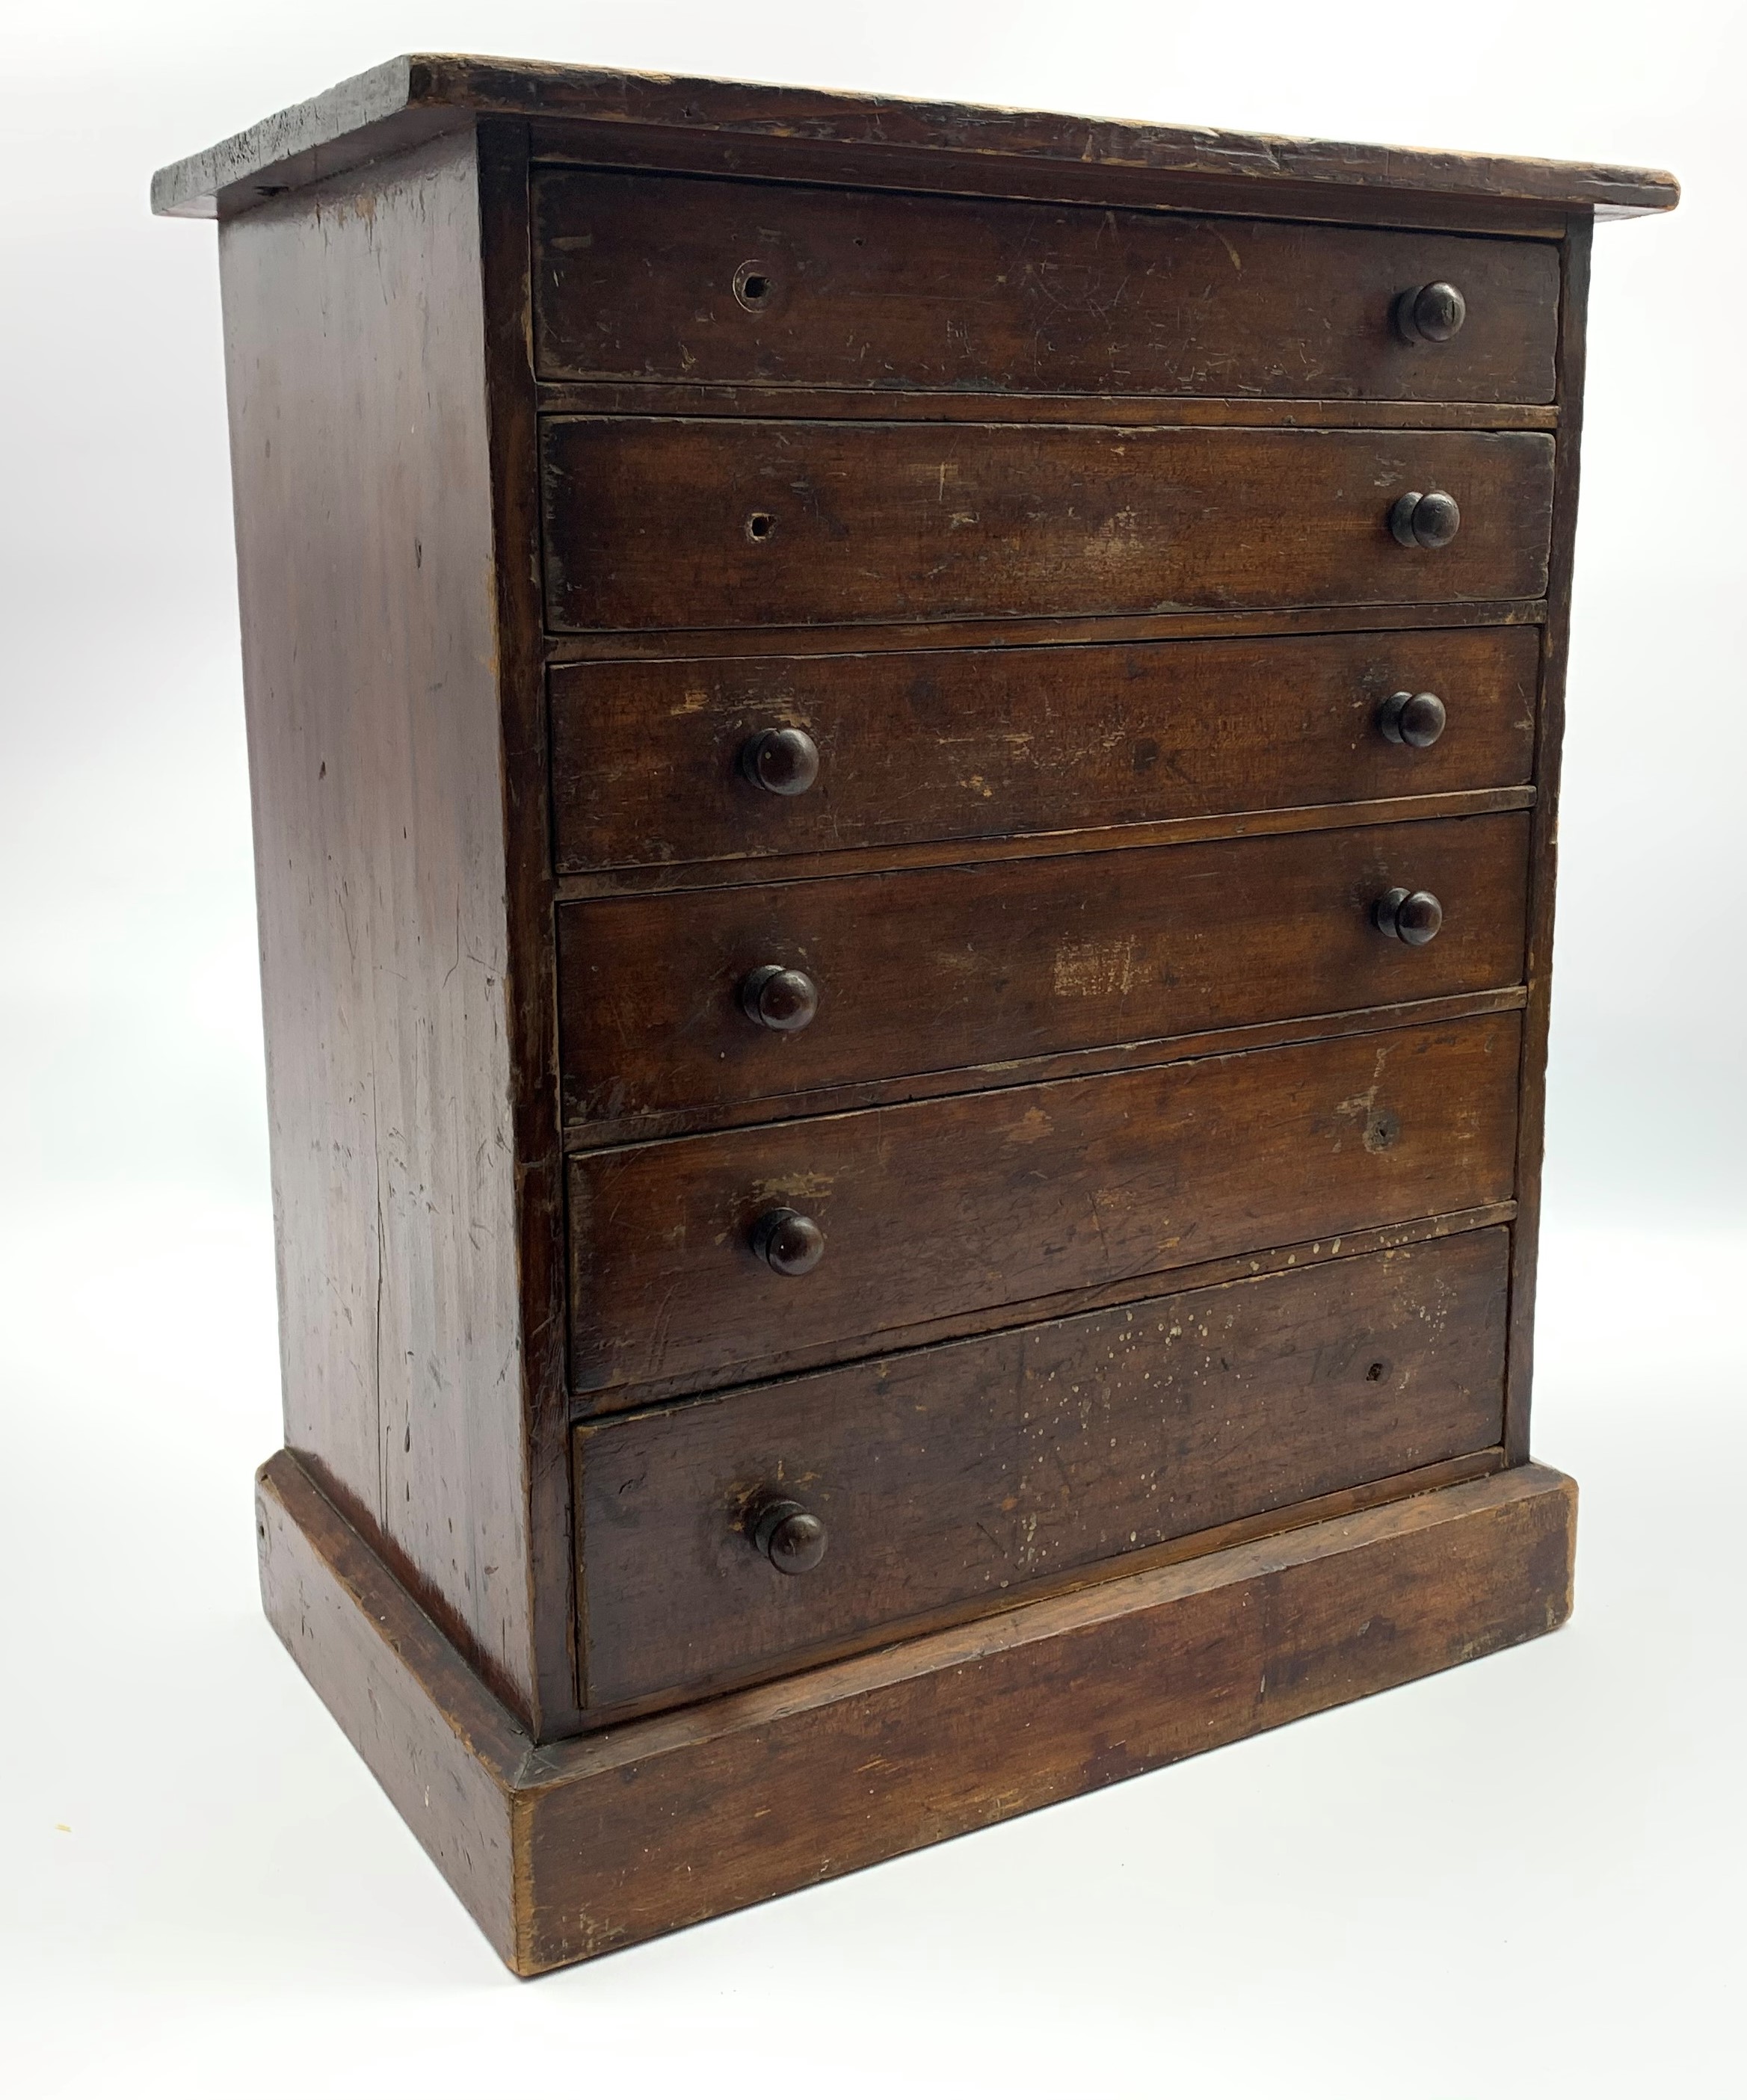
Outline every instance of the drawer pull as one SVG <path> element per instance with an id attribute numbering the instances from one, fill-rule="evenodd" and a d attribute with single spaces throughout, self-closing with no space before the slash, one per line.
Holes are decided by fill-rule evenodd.
<path id="1" fill-rule="evenodd" d="M 779 1572 L 793 1576 L 804 1573 L 819 1566 L 829 1541 L 827 1529 L 821 1519 L 795 1501 L 772 1495 L 759 1498 L 750 1508 L 745 1522 L 746 1533 L 753 1545 Z"/>
<path id="2" fill-rule="evenodd" d="M 1447 281 L 1440 280 L 1403 291 L 1395 302 L 1394 319 L 1397 332 L 1409 344 L 1441 344 L 1452 339 L 1461 330 L 1466 316 L 1466 300 L 1458 289 Z"/>
<path id="3" fill-rule="evenodd" d="M 1390 527 L 1397 541 L 1405 547 L 1435 550 L 1448 546 L 1457 536 L 1462 518 L 1457 500 L 1445 492 L 1435 490 L 1428 492 L 1409 492 L 1397 499 L 1390 513 Z"/>
<path id="4" fill-rule="evenodd" d="M 1412 891 L 1396 886 L 1389 889 L 1376 900 L 1372 909 L 1373 921 L 1378 931 L 1413 947 L 1424 946 L 1437 936 L 1443 921 L 1443 909 L 1437 898 L 1428 891 Z"/>
<path id="5" fill-rule="evenodd" d="M 752 1228 L 751 1243 L 754 1252 L 779 1275 L 798 1277 L 807 1273 L 817 1265 L 825 1251 L 825 1235 L 816 1220 L 785 1207 L 763 1213 Z"/>
<path id="6" fill-rule="evenodd" d="M 765 1029 L 781 1033 L 797 1032 L 808 1026 L 817 1012 L 819 995 L 816 984 L 805 973 L 772 964 L 755 968 L 743 982 L 740 988 L 740 1005 L 748 1018 Z"/>
<path id="7" fill-rule="evenodd" d="M 788 797 L 804 793 L 814 784 L 820 769 L 820 755 L 816 743 L 805 730 L 790 727 L 762 730 L 752 737 L 741 749 L 739 765 L 744 777 L 767 792 Z"/>
<path id="8" fill-rule="evenodd" d="M 1378 726 L 1383 738 L 1394 743 L 1418 748 L 1427 748 L 1440 740 L 1447 724 L 1447 710 L 1440 696 L 1428 691 L 1413 694 L 1403 690 L 1391 695 L 1383 702 L 1378 713 Z"/>

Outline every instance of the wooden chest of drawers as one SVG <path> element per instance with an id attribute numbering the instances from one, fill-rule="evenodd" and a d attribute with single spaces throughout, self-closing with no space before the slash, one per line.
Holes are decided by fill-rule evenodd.
<path id="1" fill-rule="evenodd" d="M 508 1962 L 530 1974 L 930 1842 L 1547 1630 L 1569 1610 L 1572 1487 L 1528 1458 L 1528 1388 L 1558 768 L 1589 246 L 1594 218 L 1669 208 L 1670 178 L 426 57 L 397 61 L 158 177 L 157 206 L 220 223 L 278 1225 L 287 1446 L 259 1477 L 263 1588 L 274 1626 Z"/>

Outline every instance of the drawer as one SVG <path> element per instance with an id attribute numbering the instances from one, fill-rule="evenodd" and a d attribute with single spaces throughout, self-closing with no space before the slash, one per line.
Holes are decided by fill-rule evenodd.
<path id="1" fill-rule="evenodd" d="M 568 1162 L 572 1378 L 577 1390 L 597 1393 L 659 1380 L 699 1388 L 827 1360 L 850 1345 L 942 1320 L 969 1319 L 1063 1291 L 1121 1283 L 1202 1260 L 1488 1205 L 1512 1195 L 1520 1022 L 1515 1012 L 598 1151 Z M 759 1223 L 785 1210 L 811 1218 L 824 1234 L 824 1256 L 805 1274 L 779 1274 L 757 1251 Z"/>
<path id="2" fill-rule="evenodd" d="M 582 1121 L 702 1110 L 834 1087 L 1510 986 L 1523 973 L 1529 818 L 1520 813 L 570 903 L 557 911 L 563 1084 L 566 1118 Z M 1412 946 L 1377 930 L 1371 907 L 1391 888 L 1431 892 L 1444 906 L 1443 926 L 1429 944 Z M 778 993 L 811 985 L 817 1011 L 801 1027 L 792 1008 L 757 1020 L 745 1004 L 760 971 L 788 973 Z"/>
<path id="3" fill-rule="evenodd" d="M 1517 785 L 1530 779 L 1541 642 L 1536 627 L 1502 627 L 1236 640 L 565 665 L 550 672 L 555 827 L 559 871 L 734 859 L 961 839 L 1013 837 L 1321 804 Z M 741 752 L 763 731 L 795 728 L 808 735 L 819 753 L 816 778 L 801 793 L 762 791 L 741 769 Z M 1426 748 L 1389 741 L 1378 727 L 1378 708 L 1400 690 L 1437 692 L 1448 712 L 1444 735 Z"/>
<path id="4" fill-rule="evenodd" d="M 546 615 L 552 629 L 618 631 L 1329 606 L 1540 598 L 1546 589 L 1555 442 L 1542 433 L 1295 431 L 1225 428 L 1133 430 L 1023 424 L 931 425 L 554 416 L 542 425 Z M 1399 497 L 1434 489 L 1456 497 L 1462 518 L 1453 540 L 1437 549 L 1399 544 L 1389 522 Z"/>
<path id="5" fill-rule="evenodd" d="M 1539 404 L 1554 399 L 1559 270 L 1553 244 L 1426 232 L 1365 230 L 1034 203 L 878 194 L 719 180 L 547 169 L 533 179 L 537 371 L 546 380 L 598 378 L 976 390 Z M 1463 293 L 1466 315 L 1453 339 L 1411 344 L 1393 320 L 1400 293 L 1442 280 Z"/>
<path id="6" fill-rule="evenodd" d="M 893 1622 L 991 1602 L 1002 1592 L 1316 1497 L 1496 1445 L 1501 1440 L 1509 1232 L 1499 1228 L 872 1361 L 582 1429 L 575 1438 L 588 1700 L 599 1706 L 752 1675 L 825 1646 L 848 1645 Z M 825 1557 L 805 1573 L 778 1572 L 748 1537 L 762 1497 L 795 1500 L 825 1525 Z"/>

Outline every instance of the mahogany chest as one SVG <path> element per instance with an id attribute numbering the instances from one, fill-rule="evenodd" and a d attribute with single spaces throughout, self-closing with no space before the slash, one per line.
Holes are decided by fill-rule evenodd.
<path id="1" fill-rule="evenodd" d="M 1573 1485 L 1529 1458 L 1529 1379 L 1560 732 L 1591 225 L 1674 203 L 1670 177 L 437 57 L 401 59 L 158 176 L 157 209 L 219 220 L 279 1253 L 286 1443 L 258 1484 L 263 1591 L 281 1636 L 507 1962 L 532 1974 L 854 1868 L 1547 1631 L 1569 1611 Z"/>

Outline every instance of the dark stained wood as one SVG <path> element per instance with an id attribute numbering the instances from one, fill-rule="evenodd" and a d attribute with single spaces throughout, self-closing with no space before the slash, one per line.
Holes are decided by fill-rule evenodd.
<path id="1" fill-rule="evenodd" d="M 719 1384 L 827 1357 L 901 1325 L 1141 1275 L 1229 1253 L 1506 1200 L 1511 1195 L 1519 1021 L 1513 1012 L 1431 1028 L 1351 1038 L 582 1155 L 570 1161 L 573 1388 L 599 1394 L 657 1379 Z M 751 1251 L 754 1222 L 778 1203 L 804 1210 L 824 1230 L 826 1254 L 809 1277 L 776 1277 Z"/>
<path id="2" fill-rule="evenodd" d="M 1210 177 L 1263 200 L 1316 188 L 1351 193 L 1353 209 L 1369 194 L 1430 197 L 1447 214 L 1467 199 L 1603 209 L 1622 214 L 1670 210 L 1680 194 L 1675 179 L 1661 171 L 1222 132 L 1214 130 L 623 72 L 449 54 L 418 54 L 391 60 L 155 175 L 153 210 L 193 217 L 245 207 L 263 188 L 307 180 L 381 153 L 409 119 L 467 124 L 473 113 L 563 121 L 555 135 L 582 156 L 597 141 L 634 127 L 661 141 L 670 165 L 688 134 L 778 144 L 803 161 L 807 147 L 831 148 L 841 168 L 857 148 L 891 161 L 1001 163 L 1135 171 L 1164 194 L 1166 178 Z"/>
<path id="3" fill-rule="evenodd" d="M 713 1687 L 767 1673 L 822 1643 L 867 1642 L 883 1626 L 1236 1520 L 1494 1445 L 1502 1436 L 1509 1231 L 1501 1228 L 868 1362 L 577 1430 L 577 1454 L 589 1704 L 604 1706 L 680 1687 Z M 797 1497 L 829 1542 L 804 1582 L 780 1573 L 749 1544 L 749 1497 Z"/>
<path id="4" fill-rule="evenodd" d="M 646 381 L 542 382 L 537 392 L 543 412 L 841 420 L 860 417 L 930 422 L 984 421 L 996 404 L 1002 421 L 1118 425 L 1124 427 L 1227 426 L 1249 427 L 1558 430 L 1559 412 L 1555 404 L 1426 402 L 1142 395 L 1109 392 L 1093 395 L 1039 392 L 1005 395 L 994 404 L 981 392 Z"/>
<path id="5" fill-rule="evenodd" d="M 1519 982 L 1496 990 L 1307 1015 L 1252 1025 L 1172 1034 L 1017 1060 L 910 1071 L 896 1076 L 664 1111 L 647 1110 L 564 1124 L 562 1141 L 568 1150 L 577 1152 L 750 1124 L 767 1124 L 819 1113 L 837 1114 L 1007 1086 L 1087 1076 L 1211 1055 L 1222 1056 L 1321 1039 L 1429 1025 L 1521 1009 L 1527 1003 L 1527 988 Z"/>
<path id="6" fill-rule="evenodd" d="M 276 1626 L 511 1965 L 528 1974 L 991 1820 L 1547 1629 L 1569 1609 L 1572 1487 L 1526 1462 L 1557 801 L 1590 236 L 1594 215 L 1671 205 L 1672 179 L 435 56 L 397 61 L 159 179 L 158 207 L 221 218 L 290 1446 L 261 1482 L 263 1592 Z"/>
<path id="7" fill-rule="evenodd" d="M 1467 791 L 1526 782 L 1531 772 L 1540 638 L 1533 628 L 1479 628 L 1033 650 L 958 650 L 807 660 L 763 657 L 555 667 L 550 674 L 556 861 L 560 870 L 767 858 L 954 839 L 1004 839 L 1266 810 Z M 761 730 L 803 727 L 820 748 L 820 774 L 803 795 L 762 794 L 743 778 L 739 756 Z M 1436 690 L 1452 712 L 1447 733 L 1426 751 L 1390 742 L 1378 723 L 1387 696 L 1400 688 Z"/>
<path id="8" fill-rule="evenodd" d="M 1513 1239 L 1512 1312 L 1507 1387 L 1507 1450 L 1514 1463 L 1528 1459 L 1530 1446 L 1529 1404 L 1532 1375 L 1534 1303 L 1537 1282 L 1558 841 L 1558 817 L 1579 480 L 1579 455 L 1592 232 L 1587 218 L 1572 220 L 1564 249 L 1559 395 L 1570 427 L 1570 442 L 1562 445 L 1556 488 L 1548 624 L 1543 631 L 1541 690 L 1536 752 L 1537 806 L 1532 844 L 1532 865 L 1525 972 L 1530 995 L 1524 1025 L 1517 1176 L 1524 1204 Z"/>
<path id="9" fill-rule="evenodd" d="M 1551 403 L 1559 265 L 1555 245 L 1058 206 L 546 169 L 534 178 L 536 363 L 543 380 L 617 379 L 1126 395 L 1165 394 Z M 1409 342 L 1391 320 L 1401 293 L 1430 276 L 1459 279 L 1469 312 L 1458 341 Z"/>
<path id="10" fill-rule="evenodd" d="M 1537 597 L 1546 586 L 1555 441 L 1541 433 L 1358 433 L 891 425 L 552 417 L 542 426 L 547 623 L 557 630 L 641 630 L 700 625 L 1137 613 L 1196 607 L 1218 608 Z M 1391 505 L 1407 488 L 1448 490 L 1462 503 L 1465 525 L 1454 544 L 1435 551 L 1398 545 L 1388 526 Z"/>
<path id="11" fill-rule="evenodd" d="M 443 141 L 363 177 L 272 202 L 223 227 L 221 240 L 276 1225 L 286 1436 L 500 1691 L 524 1712 L 533 1701 L 512 1112 L 514 1077 L 506 1040 L 507 951 L 503 772 L 493 663 L 497 634 L 477 184 L 471 141 Z"/>
<path id="12" fill-rule="evenodd" d="M 279 1636 L 507 1965 L 528 1975 L 600 1953 L 988 1824 L 1551 1631 L 1569 1617 L 1576 1489 L 1563 1476 L 1530 1465 L 1080 1590 L 606 1733 L 536 1749 L 287 1454 L 259 1480 L 263 1600 Z"/>
<path id="13" fill-rule="evenodd" d="M 617 1122 L 848 1085 L 924 1069 L 966 1068 L 1195 1031 L 1479 991 L 1517 983 L 1522 970 L 1529 818 L 1520 814 L 1267 838 L 566 905 L 558 911 L 561 1057 L 566 1117 Z M 745 1010 L 748 985 L 771 969 L 807 985 L 817 1012 L 794 1031 L 755 1025 Z M 1373 908 L 1396 886 L 1404 898 L 1431 890 L 1447 902 L 1448 924 L 1429 948 L 1409 929 L 1386 939 Z"/>
<path id="14" fill-rule="evenodd" d="M 533 1665 L 529 1718 L 537 1737 L 576 1727 L 574 1616 L 560 1590 L 573 1558 L 565 1355 L 564 1189 L 558 1139 L 548 740 L 540 628 L 537 411 L 531 365 L 526 126 L 515 120 L 486 119 L 478 130 L 489 443 L 491 456 L 497 654 L 502 748 L 506 902 L 509 938 L 505 1024 L 511 1071 L 513 1153 L 495 1156 L 495 1171 L 513 1178 L 521 1323 L 521 1443 L 529 1513 L 524 1580 L 533 1629 Z"/>

